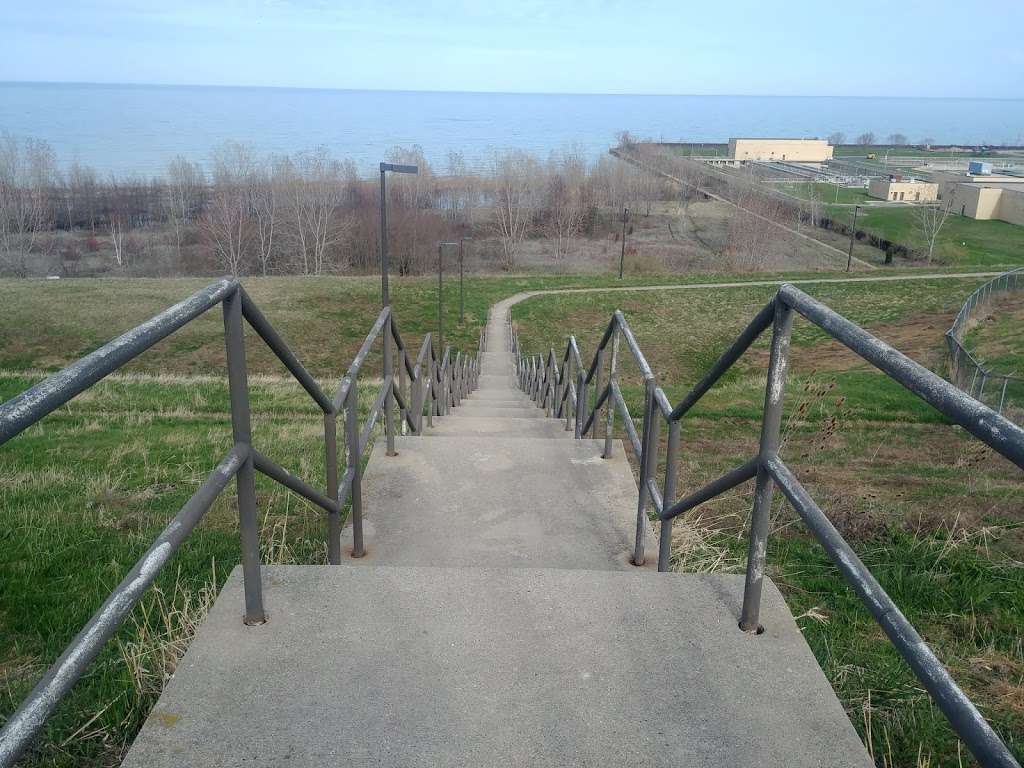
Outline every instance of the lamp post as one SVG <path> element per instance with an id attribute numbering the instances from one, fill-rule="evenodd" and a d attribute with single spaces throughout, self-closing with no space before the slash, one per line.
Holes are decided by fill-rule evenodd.
<path id="1" fill-rule="evenodd" d="M 465 236 L 460 239 L 459 244 L 459 321 L 461 326 L 464 322 L 464 243 L 468 240 L 472 240 L 471 236 Z"/>
<path id="2" fill-rule="evenodd" d="M 860 206 L 855 204 L 850 236 L 850 241 L 846 271 L 850 272 L 851 268 L 855 234 L 856 230 L 856 221 Z"/>
<path id="3" fill-rule="evenodd" d="M 622 217 L 622 236 L 619 271 L 619 276 L 620 281 L 623 277 L 625 248 L 626 244 L 626 226 L 628 219 L 628 207 L 624 207 Z"/>
<path id="4" fill-rule="evenodd" d="M 443 250 L 445 246 L 454 246 L 460 244 L 452 241 L 443 241 L 438 243 L 438 344 L 439 354 L 443 356 L 444 349 L 443 332 Z"/>
<path id="5" fill-rule="evenodd" d="M 404 165 L 381 162 L 379 166 L 380 174 L 380 249 L 382 306 L 388 306 L 390 302 L 388 280 L 388 260 L 387 237 L 386 204 L 386 172 L 390 171 L 395 173 L 418 174 L 418 167 L 414 165 Z"/>

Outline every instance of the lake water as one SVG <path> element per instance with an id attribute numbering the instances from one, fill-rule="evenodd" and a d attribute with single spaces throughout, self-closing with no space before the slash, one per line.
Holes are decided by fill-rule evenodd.
<path id="1" fill-rule="evenodd" d="M 721 142 L 732 136 L 823 136 L 842 130 L 850 141 L 863 131 L 873 131 L 879 140 L 896 131 L 914 141 L 927 136 L 940 143 L 1024 143 L 1024 100 L 807 97 L 494 94 L 450 92 L 405 92 L 170 86 L 0 83 L 0 131 L 44 139 L 52 145 L 62 165 L 77 160 L 105 172 L 159 174 L 178 153 L 201 162 L 219 142 L 234 140 L 250 144 L 260 153 L 289 153 L 325 144 L 335 156 L 351 158 L 367 173 L 395 146 L 421 145 L 427 158 L 443 171 L 449 150 L 461 151 L 470 162 L 484 163 L 494 150 L 511 147 L 531 150 L 544 157 L 553 149 L 575 144 L 594 157 L 608 149 L 618 131 L 627 129 L 635 135 L 669 141 Z"/>

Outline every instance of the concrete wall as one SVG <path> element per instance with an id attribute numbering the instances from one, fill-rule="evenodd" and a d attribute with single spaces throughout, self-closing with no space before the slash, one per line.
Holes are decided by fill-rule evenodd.
<path id="1" fill-rule="evenodd" d="M 833 157 L 833 149 L 826 140 L 806 139 L 754 139 L 734 138 L 729 140 L 729 156 L 737 160 L 768 161 L 822 162 Z"/>
<path id="2" fill-rule="evenodd" d="M 938 199 L 939 184 L 925 182 L 893 181 L 882 179 L 872 179 L 869 183 L 868 192 L 870 196 L 880 199 L 894 201 L 907 201 L 911 202 L 932 201 Z"/>

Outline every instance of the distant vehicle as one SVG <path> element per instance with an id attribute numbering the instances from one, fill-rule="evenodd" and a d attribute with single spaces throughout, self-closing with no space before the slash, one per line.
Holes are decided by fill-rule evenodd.
<path id="1" fill-rule="evenodd" d="M 866 159 L 871 160 L 876 160 L 877 158 L 877 154 L 872 152 L 873 153 L 869 153 L 866 155 Z"/>

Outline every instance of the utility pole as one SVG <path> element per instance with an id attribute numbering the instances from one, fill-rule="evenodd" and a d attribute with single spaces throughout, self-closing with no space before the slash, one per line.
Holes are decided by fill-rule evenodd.
<path id="1" fill-rule="evenodd" d="M 852 226 L 851 226 L 849 250 L 848 255 L 848 261 L 846 269 L 846 272 L 850 272 L 851 268 L 856 228 L 857 215 L 860 207 L 859 205 L 855 205 L 854 209 Z"/>
<path id="2" fill-rule="evenodd" d="M 389 268 L 388 263 L 387 233 L 386 204 L 387 200 L 386 189 L 386 172 L 390 171 L 399 173 L 418 174 L 418 168 L 414 165 L 403 165 L 381 162 L 379 166 L 380 174 L 380 255 L 381 277 L 381 294 L 382 306 L 388 306 L 390 303 L 388 277 Z"/>
<path id="3" fill-rule="evenodd" d="M 624 207 L 622 217 L 622 236 L 619 271 L 619 279 L 623 279 L 624 260 L 626 241 L 626 226 L 628 219 L 628 207 Z"/>
<path id="4" fill-rule="evenodd" d="M 461 237 L 459 244 L 459 284 L 460 288 L 459 301 L 459 322 L 461 326 L 464 322 L 464 243 L 468 240 L 472 240 L 472 236 Z"/>

